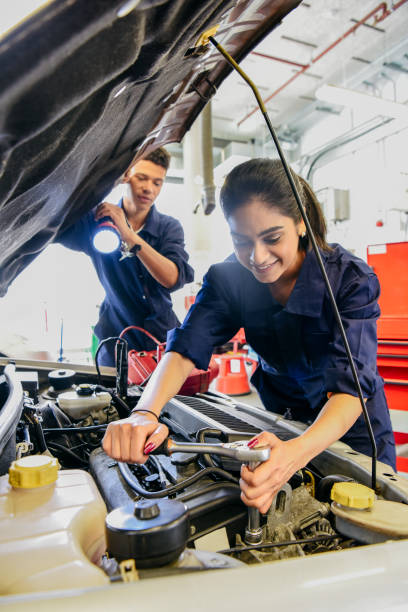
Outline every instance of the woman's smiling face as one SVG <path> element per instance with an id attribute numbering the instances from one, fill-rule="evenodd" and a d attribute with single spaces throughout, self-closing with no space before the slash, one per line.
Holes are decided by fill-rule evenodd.
<path id="1" fill-rule="evenodd" d="M 304 258 L 304 252 L 299 249 L 299 238 L 305 230 L 303 219 L 297 225 L 293 219 L 280 213 L 279 208 L 254 198 L 244 205 L 237 208 L 227 219 L 230 229 L 236 255 L 240 263 L 254 274 L 255 278 L 260 282 L 271 284 L 279 280 L 283 281 L 290 280 L 297 277 Z"/>

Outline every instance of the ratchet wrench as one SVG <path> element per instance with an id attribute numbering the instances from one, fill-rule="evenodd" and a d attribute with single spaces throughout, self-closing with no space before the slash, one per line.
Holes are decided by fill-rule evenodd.
<path id="1" fill-rule="evenodd" d="M 214 454 L 227 457 L 232 458 L 242 463 L 247 463 L 250 470 L 252 471 L 262 462 L 266 461 L 270 456 L 270 448 L 265 446 L 259 446 L 255 448 L 248 447 L 247 441 L 242 440 L 229 443 L 212 444 L 200 443 L 191 443 L 177 442 L 167 437 L 166 440 L 149 454 L 164 454 L 168 456 L 176 452 L 191 453 Z M 248 507 L 248 522 L 245 532 L 245 542 L 248 544 L 258 544 L 262 543 L 262 529 L 260 525 L 260 516 L 259 509 Z"/>

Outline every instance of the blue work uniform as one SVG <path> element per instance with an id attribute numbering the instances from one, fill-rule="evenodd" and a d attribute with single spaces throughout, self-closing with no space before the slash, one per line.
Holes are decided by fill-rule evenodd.
<path id="1" fill-rule="evenodd" d="M 328 391 L 358 396 L 339 330 L 315 254 L 310 250 L 306 255 L 295 285 L 284 307 L 272 297 L 267 285 L 260 282 L 232 256 L 222 263 L 211 266 L 204 280 L 203 286 L 181 327 L 168 332 L 167 351 L 175 351 L 192 360 L 198 368 L 206 369 L 214 347 L 222 345 L 233 337 L 240 327 L 244 327 L 247 343 L 259 354 L 259 365 L 251 380 L 257 389 L 266 409 L 306 423 L 312 423 L 327 400 Z M 377 444 L 379 459 L 395 468 L 395 447 L 389 413 L 384 393 L 384 385 L 376 366 L 377 350 L 376 321 L 380 313 L 377 300 L 380 292 L 378 279 L 369 266 L 339 245 L 334 244 L 331 251 L 320 251 L 342 319 L 355 363 Z M 371 449 L 364 419 L 362 415 L 341 439 L 357 451 L 371 456 Z"/>
<path id="2" fill-rule="evenodd" d="M 140 326 L 150 332 L 160 341 L 165 341 L 167 331 L 180 324 L 172 308 L 170 293 L 193 281 L 195 272 L 188 263 L 188 255 L 184 248 L 184 234 L 181 224 L 175 218 L 158 212 L 153 204 L 148 214 L 144 226 L 139 233 L 140 237 L 161 254 L 176 264 L 179 273 L 177 283 L 169 290 L 154 279 L 137 256 L 124 258 L 120 261 L 121 254 L 119 250 L 109 254 L 102 254 L 94 249 L 92 239 L 98 224 L 95 220 L 93 211 L 89 212 L 59 237 L 58 242 L 74 250 L 82 251 L 90 256 L 106 295 L 100 309 L 99 318 L 94 331 L 99 340 L 112 336 L 118 336 L 123 329 L 130 325 Z M 140 350 L 150 350 L 156 346 L 145 334 L 132 330 L 127 333 L 125 337 L 129 344 L 129 348 Z M 102 365 L 114 365 L 114 342 L 102 347 L 98 361 Z"/>

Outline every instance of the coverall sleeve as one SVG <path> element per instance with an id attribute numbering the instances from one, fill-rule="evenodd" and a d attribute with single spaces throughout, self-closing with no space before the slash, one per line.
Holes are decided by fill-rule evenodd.
<path id="1" fill-rule="evenodd" d="M 162 232 L 162 238 L 158 251 L 165 257 L 169 259 L 176 264 L 179 273 L 176 284 L 170 288 L 170 292 L 177 290 L 194 280 L 194 270 L 188 263 L 189 256 L 185 249 L 184 232 L 182 226 L 176 219 L 169 217 L 167 220 Z"/>
<path id="2" fill-rule="evenodd" d="M 379 281 L 373 272 L 367 274 L 357 268 L 353 268 L 345 276 L 337 298 L 338 306 L 356 368 L 363 394 L 367 398 L 373 396 L 376 390 L 377 372 L 377 320 L 380 314 L 378 299 L 380 292 Z M 334 321 L 333 341 L 330 343 L 328 363 L 325 375 L 327 391 L 345 393 L 357 396 L 354 381 L 338 326 Z"/>
<path id="3" fill-rule="evenodd" d="M 233 337 L 241 326 L 236 307 L 228 297 L 225 285 L 222 281 L 222 275 L 217 274 L 217 266 L 212 266 L 204 277 L 203 285 L 180 328 L 172 329 L 167 335 L 167 342 L 166 351 L 175 351 L 190 359 L 198 369 L 207 370 L 214 347 L 222 345 Z"/>

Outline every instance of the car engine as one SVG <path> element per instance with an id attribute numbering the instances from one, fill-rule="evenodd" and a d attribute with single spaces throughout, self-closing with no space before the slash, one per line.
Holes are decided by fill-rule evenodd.
<path id="1" fill-rule="evenodd" d="M 359 510 L 357 520 L 344 516 L 343 505 L 332 500 L 332 489 L 338 483 L 370 484 L 370 460 L 338 442 L 293 476 L 277 494 L 267 514 L 258 517 L 258 539 L 248 538 L 248 525 L 251 521 L 251 512 L 240 499 L 239 476 L 248 441 L 263 430 L 271 431 L 281 439 L 288 440 L 301 433 L 303 425 L 215 392 L 200 393 L 190 397 L 177 396 L 166 404 L 159 419 L 168 426 L 174 451 L 150 455 L 145 465 L 118 463 L 103 452 L 101 442 L 108 423 L 125 416 L 136 406 L 142 391 L 139 386 L 129 387 L 125 398 L 119 397 L 108 376 L 99 381 L 89 374 L 61 368 L 52 371 L 29 369 L 18 371 L 14 363 L 8 363 L 0 380 L 0 483 L 0 494 L 10 504 L 22 503 L 23 531 L 29 529 L 20 544 L 21 554 L 27 556 L 36 528 L 28 529 L 29 519 L 39 513 L 42 503 L 54 503 L 53 483 L 35 488 L 36 502 L 28 501 L 31 489 L 13 491 L 7 475 L 20 460 L 35 457 L 59 462 L 59 477 L 85 475 L 89 484 L 80 512 L 87 513 L 90 496 L 98 508 L 90 521 L 97 532 L 88 548 L 80 544 L 85 561 L 97 569 L 99 578 L 109 582 L 123 581 L 209 569 L 222 569 L 270 562 L 366 545 L 394 538 L 407 537 L 408 484 L 385 465 L 379 464 L 377 500 L 398 507 L 398 524 L 381 529 Z M 48 523 L 79 500 L 85 489 L 83 480 L 77 489 L 72 483 L 72 499 L 65 484 L 62 489 L 67 500 L 62 510 L 60 492 L 55 506 L 46 510 Z M 2 586 L 2 594 L 37 589 L 34 579 L 23 584 L 16 580 Z M 0 517 L 6 521 L 0 551 L 11 551 L 6 532 L 19 515 L 17 511 Z M 71 583 L 65 572 L 63 587 L 77 587 L 74 576 Z M 68 540 L 78 528 L 70 518 Z M 81 543 L 90 528 L 79 527 Z M 17 554 L 14 562 L 22 563 Z M 43 536 L 50 537 L 46 527 Z"/>

